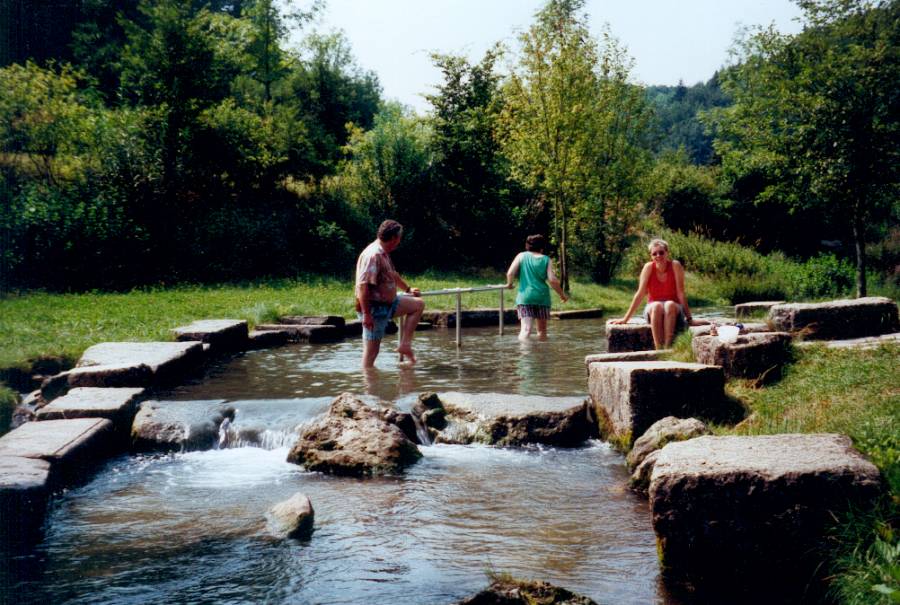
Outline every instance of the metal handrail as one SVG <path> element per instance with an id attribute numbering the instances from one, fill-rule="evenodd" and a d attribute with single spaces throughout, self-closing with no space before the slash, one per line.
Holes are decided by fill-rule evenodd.
<path id="1" fill-rule="evenodd" d="M 461 348 L 461 298 L 462 294 L 485 291 L 499 290 L 499 333 L 502 337 L 504 329 L 504 299 L 502 291 L 508 289 L 506 285 L 490 285 L 486 286 L 482 286 L 463 288 L 450 288 L 438 290 L 420 292 L 419 296 L 423 297 L 428 296 L 451 295 L 455 295 L 456 299 L 456 344 L 457 348 Z"/>

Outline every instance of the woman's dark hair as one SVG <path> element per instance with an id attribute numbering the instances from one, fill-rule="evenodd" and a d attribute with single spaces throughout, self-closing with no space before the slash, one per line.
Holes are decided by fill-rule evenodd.
<path id="1" fill-rule="evenodd" d="M 378 229 L 377 236 L 379 240 L 387 242 L 397 236 L 402 234 L 403 228 L 399 222 L 389 219 L 382 222 Z"/>
<path id="2" fill-rule="evenodd" d="M 525 247 L 526 251 L 532 251 L 543 252 L 546 247 L 546 240 L 544 236 L 539 234 L 531 235 L 526 238 Z"/>

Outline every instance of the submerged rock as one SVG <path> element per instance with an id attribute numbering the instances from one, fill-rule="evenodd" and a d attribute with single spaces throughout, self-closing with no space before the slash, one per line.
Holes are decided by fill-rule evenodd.
<path id="1" fill-rule="evenodd" d="M 314 522 L 314 511 L 309 497 L 299 491 L 287 500 L 277 504 L 268 511 L 268 529 L 271 534 L 277 537 L 301 539 L 308 538 L 312 533 Z"/>
<path id="2" fill-rule="evenodd" d="M 436 443 L 449 443 L 464 444 L 479 442 L 491 445 L 509 446 L 536 443 L 565 447 L 576 446 L 597 435 L 596 426 L 589 401 L 576 397 L 547 397 L 489 393 L 470 394 L 453 392 L 439 394 L 429 393 L 421 395 L 412 412 L 419 417 Z"/>
<path id="3" fill-rule="evenodd" d="M 567 590 L 542 581 L 516 579 L 504 574 L 493 578 L 488 588 L 471 597 L 459 602 L 459 605 L 596 605 L 595 601 Z"/>
<path id="4" fill-rule="evenodd" d="M 288 455 L 288 462 L 303 465 L 309 470 L 341 475 L 360 476 L 388 474 L 396 474 L 419 459 L 421 455 L 416 445 L 394 421 L 402 423 L 405 415 L 389 409 L 370 407 L 352 394 L 343 393 L 333 401 L 326 415 L 303 428 L 296 443 Z"/>

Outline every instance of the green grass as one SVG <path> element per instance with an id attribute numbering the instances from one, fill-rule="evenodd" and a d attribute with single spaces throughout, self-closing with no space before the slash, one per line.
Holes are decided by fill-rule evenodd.
<path id="1" fill-rule="evenodd" d="M 186 285 L 161 289 L 146 289 L 123 293 L 106 293 L 56 294 L 37 292 L 9 295 L 0 299 L 0 368 L 15 367 L 28 368 L 33 360 L 43 357 L 62 357 L 70 361 L 77 360 L 86 348 L 98 342 L 172 340 L 171 329 L 198 319 L 225 318 L 246 319 L 253 325 L 274 321 L 279 316 L 289 314 L 314 315 L 329 314 L 355 318 L 352 280 L 318 276 L 305 276 L 291 280 L 276 280 L 257 283 L 196 286 Z M 631 301 L 635 281 L 620 281 L 608 286 L 576 282 L 572 284 L 570 301 L 563 306 L 554 296 L 554 309 L 602 308 L 611 313 L 622 313 Z M 462 276 L 427 273 L 419 276 L 405 276 L 408 282 L 424 291 L 438 289 L 504 283 L 505 277 L 497 273 Z M 499 295 L 496 291 L 463 295 L 464 308 L 497 307 Z M 427 297 L 428 307 L 434 309 L 453 309 L 456 297 Z M 505 306 L 514 307 L 515 290 L 507 290 L 504 294 Z"/>

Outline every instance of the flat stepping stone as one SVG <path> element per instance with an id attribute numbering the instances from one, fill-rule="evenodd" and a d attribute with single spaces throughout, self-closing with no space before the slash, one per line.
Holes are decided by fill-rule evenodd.
<path id="1" fill-rule="evenodd" d="M 276 330 L 288 332 L 290 342 L 307 342 L 312 344 L 334 342 L 343 339 L 344 335 L 344 329 L 331 325 L 276 324 L 263 324 L 257 326 L 257 330 L 263 331 L 272 330 Z"/>
<path id="2" fill-rule="evenodd" d="M 556 311 L 551 311 L 551 318 L 562 320 L 579 319 L 587 319 L 600 318 L 604 316 L 604 310 L 597 308 L 595 309 L 582 309 L 578 310 Z"/>
<path id="3" fill-rule="evenodd" d="M 819 303 L 793 303 L 773 306 L 769 312 L 768 319 L 777 330 L 798 333 L 806 340 L 819 340 L 848 339 L 896 332 L 900 326 L 897 304 L 887 297 L 867 297 L 866 298 L 837 300 Z"/>
<path id="4" fill-rule="evenodd" d="M 765 316 L 773 306 L 786 303 L 782 300 L 780 301 L 757 301 L 742 303 L 734 305 L 734 314 L 737 319 L 743 319 L 753 317 Z"/>
<path id="5" fill-rule="evenodd" d="M 767 375 L 780 375 L 779 369 L 790 360 L 792 336 L 784 331 L 741 335 L 733 342 L 724 342 L 717 336 L 697 336 L 692 339 L 692 347 L 695 360 L 702 364 L 721 366 L 727 377 L 756 378 Z"/>
<path id="6" fill-rule="evenodd" d="M 883 345 L 893 343 L 900 344 L 900 332 L 887 334 L 871 337 L 867 337 L 852 339 L 825 341 L 800 341 L 795 343 L 795 346 L 803 347 L 818 346 L 824 346 L 828 348 L 843 349 L 860 349 L 862 350 L 876 348 Z"/>
<path id="7" fill-rule="evenodd" d="M 743 326 L 740 330 L 740 334 L 750 334 L 772 332 L 772 330 L 767 323 L 759 322 L 740 323 Z M 699 326 L 691 326 L 689 329 L 693 337 L 709 335 L 712 325 L 701 325 Z M 716 320 L 717 325 L 729 324 L 733 324 L 737 321 L 727 320 Z"/>
<path id="8" fill-rule="evenodd" d="M 29 422 L 0 437 L 0 457 L 40 458 L 47 461 L 54 467 L 74 467 L 86 461 L 100 459 L 110 450 L 114 442 L 113 427 L 111 421 L 101 418 L 80 418 L 63 420 L 49 420 L 41 422 Z"/>
<path id="9" fill-rule="evenodd" d="M 234 419 L 234 408 L 222 400 L 176 401 L 161 401 L 151 400 L 142 403 L 135 417 L 131 430 L 132 445 L 135 449 L 145 451 L 199 450 L 212 449 L 219 442 L 219 431 L 224 421 Z"/>
<path id="10" fill-rule="evenodd" d="M 202 365 L 204 361 L 203 344 L 199 342 L 108 342 L 95 345 L 85 351 L 76 368 L 56 375 L 44 381 L 41 388 L 43 397 L 49 401 L 70 388 L 79 387 L 146 387 L 175 382 Z"/>
<path id="11" fill-rule="evenodd" d="M 38 410 L 36 419 L 40 421 L 79 418 L 106 418 L 112 422 L 117 431 L 127 431 L 131 426 L 137 407 L 138 402 L 145 392 L 144 388 L 106 388 L 80 387 L 70 390 L 66 395 L 56 399 L 46 406 Z"/>
<path id="12" fill-rule="evenodd" d="M 461 327 L 476 327 L 495 326 L 499 325 L 499 308 L 480 308 L 476 309 L 461 309 Z M 423 313 L 422 320 L 431 322 L 435 327 L 450 328 L 456 328 L 456 312 L 445 310 L 427 311 Z M 517 312 L 514 308 L 504 310 L 504 325 L 519 323 Z"/>
<path id="13" fill-rule="evenodd" d="M 287 343 L 290 339 L 290 335 L 288 331 L 279 329 L 280 330 L 253 330 L 248 333 L 248 348 L 255 349 L 271 348 L 281 346 Z"/>
<path id="14" fill-rule="evenodd" d="M 639 318 L 631 318 L 627 324 L 616 324 L 606 323 L 607 350 L 611 353 L 640 351 L 655 350 L 651 327 L 647 322 Z"/>
<path id="15" fill-rule="evenodd" d="M 479 442 L 502 446 L 536 443 L 566 447 L 575 446 L 596 435 L 596 425 L 589 402 L 582 397 L 551 397 L 493 393 L 474 393 L 444 392 L 436 395 L 443 410 L 442 417 L 447 422 L 425 423 L 436 430 L 436 441 L 444 443 L 466 443 Z M 421 400 L 413 410 L 413 415 L 434 414 L 430 407 L 421 405 Z"/>
<path id="16" fill-rule="evenodd" d="M 197 320 L 188 325 L 175 328 L 172 331 L 178 341 L 199 341 L 210 345 L 213 350 L 243 350 L 247 347 L 248 333 L 248 325 L 245 320 L 223 319 Z"/>
<path id="17" fill-rule="evenodd" d="M 426 321 L 421 321 L 417 323 L 416 331 L 425 331 L 433 329 L 434 327 L 433 323 Z"/>
<path id="18" fill-rule="evenodd" d="M 697 417 L 705 420 L 720 421 L 733 419 L 739 410 L 724 395 L 724 374 L 721 367 L 701 364 L 663 361 L 590 363 L 589 390 L 600 423 L 601 435 L 623 449 L 630 449 L 634 439 L 640 436 L 655 422 L 668 416 L 683 418 Z"/>
<path id="19" fill-rule="evenodd" d="M 50 476 L 51 464 L 44 460 L 14 456 L 0 456 L 0 517 L 4 521 L 0 525 L 0 540 L 7 542 L 19 542 L 37 534 L 45 516 L 48 499 L 52 488 Z"/>
<path id="20" fill-rule="evenodd" d="M 346 320 L 340 316 L 327 315 L 323 316 L 285 316 L 278 319 L 281 324 L 302 325 L 329 325 L 341 328 L 345 328 Z"/>
<path id="21" fill-rule="evenodd" d="M 622 361 L 655 361 L 659 360 L 663 354 L 671 353 L 671 349 L 666 349 L 662 350 L 633 351 L 629 352 L 605 353 L 593 354 L 585 356 L 585 365 L 588 372 L 592 363 L 604 363 Z"/>
<path id="22" fill-rule="evenodd" d="M 854 449 L 848 437 L 831 434 L 785 434 L 765 436 L 706 436 L 665 445 L 656 460 L 649 488 L 653 524 L 664 575 L 689 581 L 699 586 L 713 582 L 730 588 L 762 581 L 781 590 L 790 586 L 802 591 L 826 551 L 826 528 L 852 506 L 870 507 L 883 491 L 879 470 Z"/>

